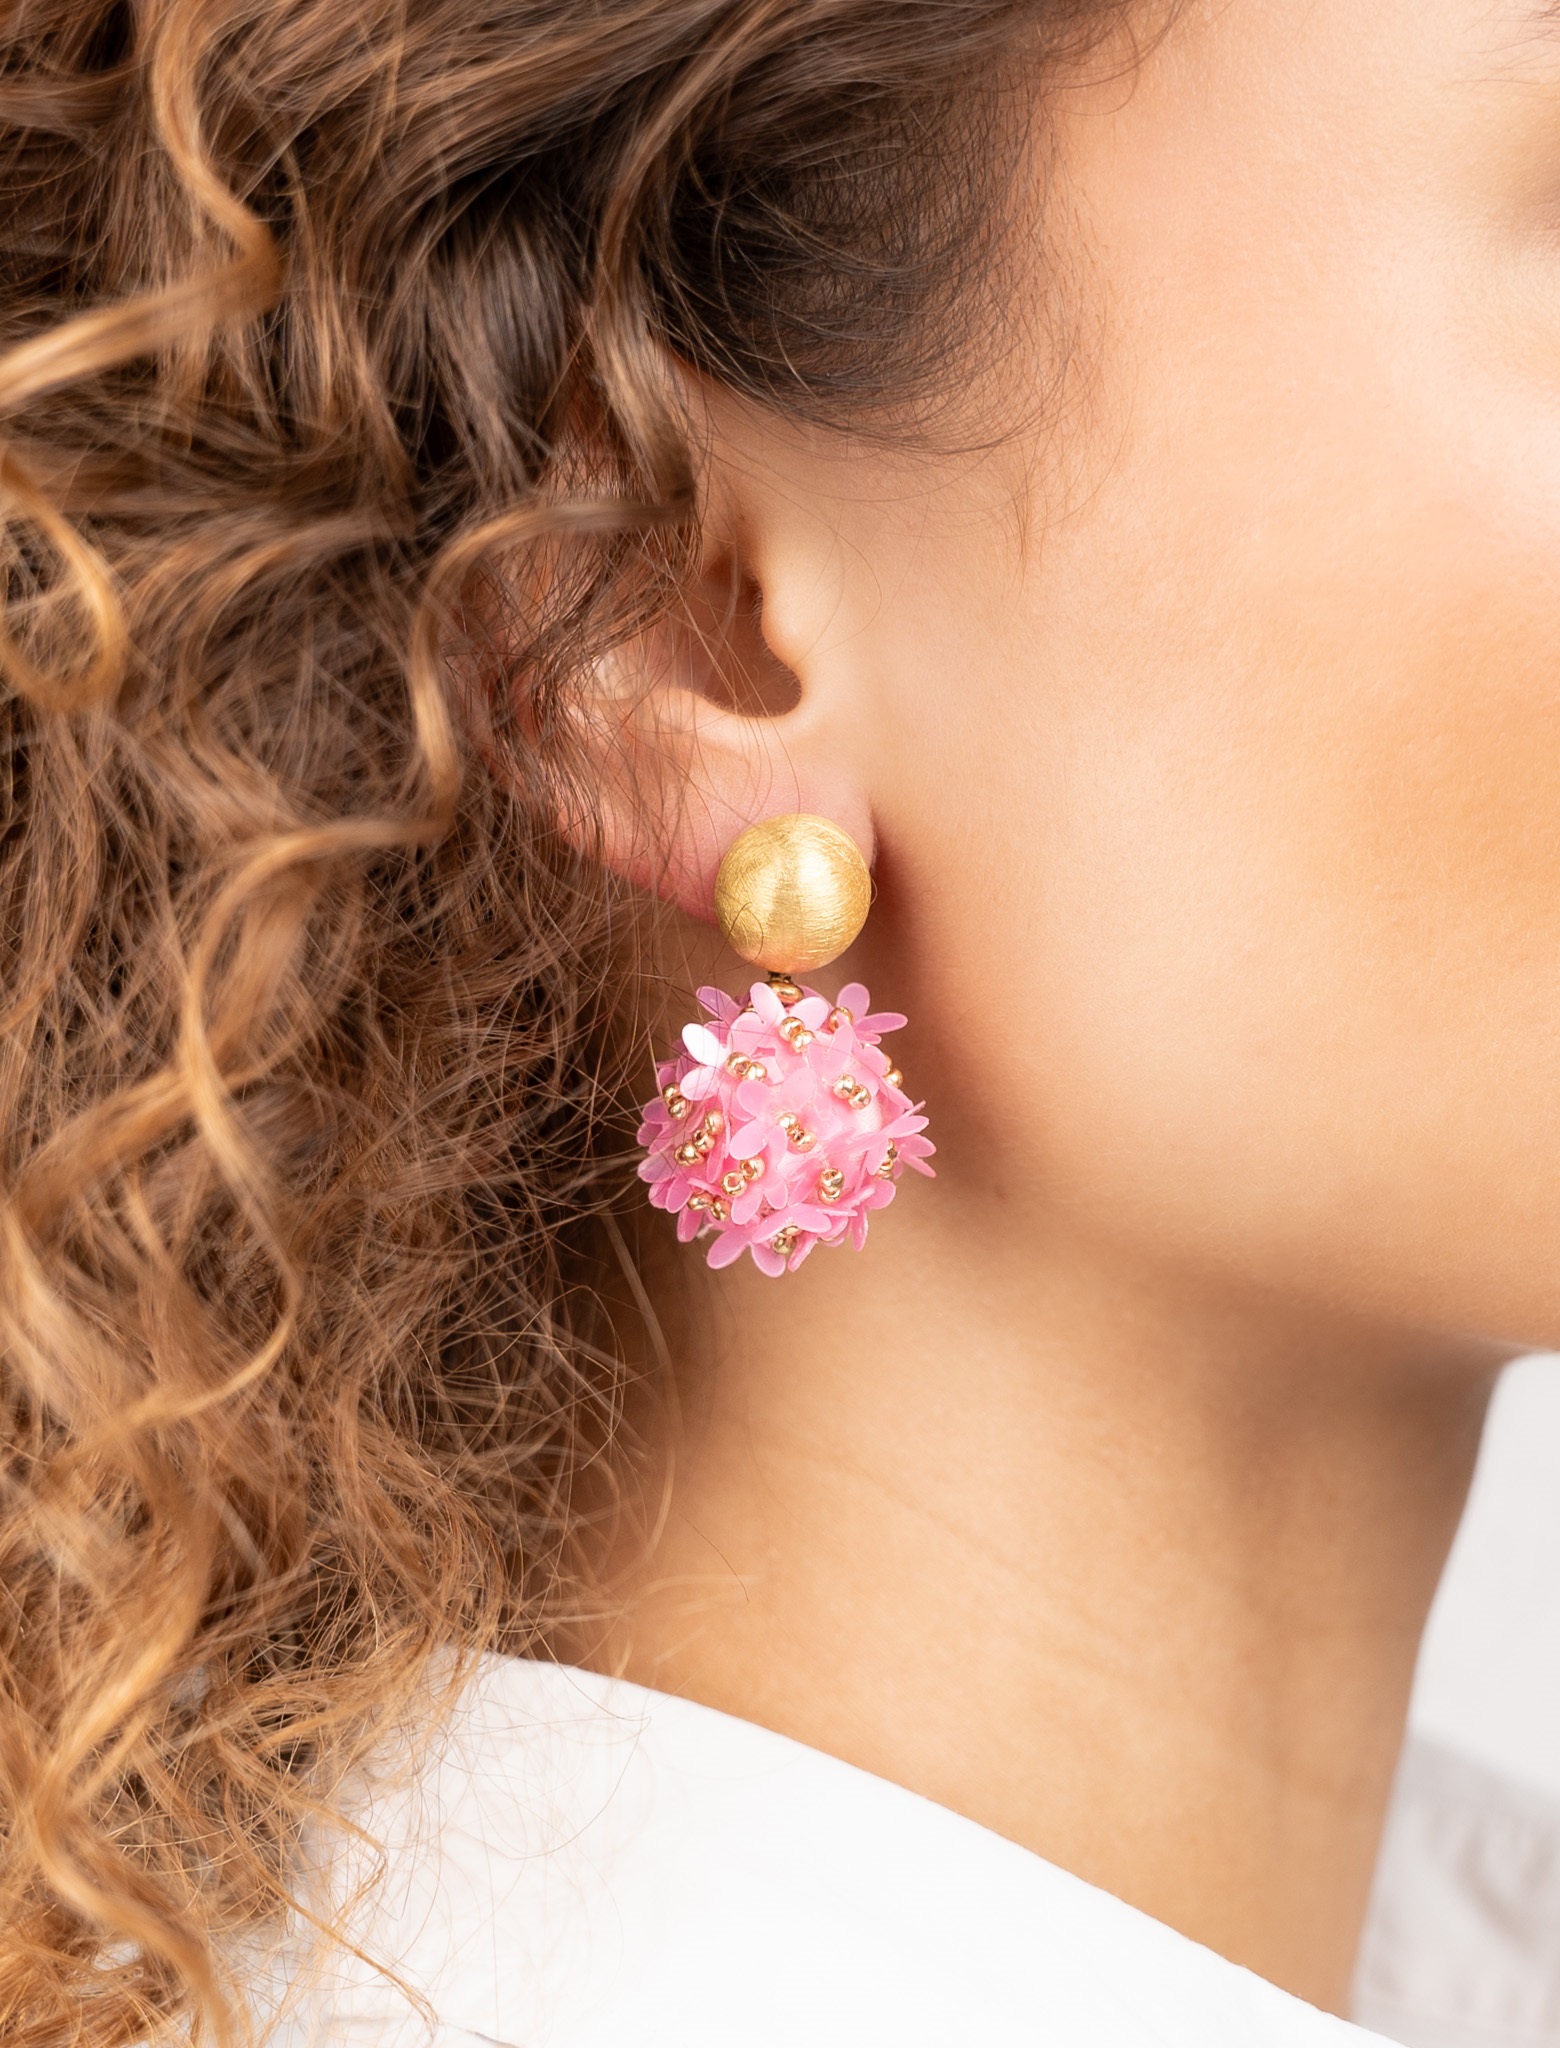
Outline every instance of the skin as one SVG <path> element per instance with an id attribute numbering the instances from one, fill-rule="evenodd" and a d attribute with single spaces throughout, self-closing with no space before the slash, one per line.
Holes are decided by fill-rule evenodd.
<path id="1" fill-rule="evenodd" d="M 707 392 L 708 603 L 617 657 L 595 729 L 664 807 L 671 892 L 699 912 L 721 847 L 744 822 L 793 807 L 834 815 L 874 853 L 880 897 L 866 935 L 818 984 L 859 977 L 913 1020 L 894 1052 L 932 1116 L 939 1180 L 905 1186 L 863 1255 L 820 1256 L 778 1284 L 646 1241 L 680 1409 L 640 1418 L 667 1509 L 657 1542 L 623 1564 L 623 1619 L 597 1660 L 793 1735 L 962 1811 L 1322 2005 L 1343 2009 L 1421 1626 L 1464 1496 L 1492 1374 L 1515 1349 L 1560 1339 L 1560 19 L 1515 0 L 1228 0 L 1189 8 L 1126 83 L 1099 73 L 1060 98 L 1048 212 L 1013 302 L 1022 345 L 987 370 L 977 396 L 1014 429 L 981 454 L 915 453 L 808 431 Z M 1067 377 L 1036 320 L 1042 252 L 1074 309 Z M 673 968 L 743 986 L 743 970 L 692 922 L 673 941 Z M 758 621 L 708 597 L 735 573 L 762 594 Z M 796 685 L 761 705 L 740 682 L 767 662 Z"/>

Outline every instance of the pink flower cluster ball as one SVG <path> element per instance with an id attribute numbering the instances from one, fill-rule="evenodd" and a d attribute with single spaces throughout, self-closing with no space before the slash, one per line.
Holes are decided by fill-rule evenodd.
<path id="1" fill-rule="evenodd" d="M 645 1106 L 639 1139 L 648 1152 L 639 1169 L 653 1205 L 675 1214 L 682 1242 L 709 1234 L 708 1264 L 722 1268 L 749 1251 L 760 1270 L 773 1277 L 799 1266 L 816 1245 L 865 1244 L 870 1211 L 887 1206 L 905 1166 L 931 1176 L 926 1123 L 880 1046 L 880 1037 L 907 1021 L 895 1013 L 870 1014 L 867 988 L 850 983 L 834 1005 L 811 989 L 787 1004 L 766 981 L 754 983 L 746 1007 L 716 988 L 697 992 L 710 1021 L 686 1026 L 680 1055 L 657 1068 L 661 1093 Z"/>

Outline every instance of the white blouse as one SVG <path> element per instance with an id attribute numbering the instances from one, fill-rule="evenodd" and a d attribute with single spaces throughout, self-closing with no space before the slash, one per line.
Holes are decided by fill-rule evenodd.
<path id="1" fill-rule="evenodd" d="M 1309 2006 L 1026 1850 L 906 1790 L 773 1733 L 683 1700 L 540 1662 L 488 1661 L 437 1754 L 409 1788 L 382 1787 L 361 1818 L 386 1851 L 385 1877 L 359 1915 L 358 1940 L 395 1978 L 338 1953 L 315 1981 L 293 1980 L 284 1999 L 284 2048 L 966 2048 L 1365 2048 L 1374 2035 Z M 1402 1770 L 1361 1964 L 1356 2010 L 1362 2023 L 1419 2048 L 1535 2048 L 1560 2041 L 1560 1811 L 1445 1754 L 1419 1748 Z"/>

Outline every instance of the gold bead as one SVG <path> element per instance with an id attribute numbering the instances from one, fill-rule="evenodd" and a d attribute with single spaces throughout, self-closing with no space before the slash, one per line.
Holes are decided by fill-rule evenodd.
<path id="1" fill-rule="evenodd" d="M 778 1028 L 778 1036 L 798 1052 L 814 1041 L 814 1034 L 804 1026 L 799 1018 L 792 1017 L 786 1019 Z"/>
<path id="2" fill-rule="evenodd" d="M 885 1085 L 891 1088 L 898 1089 L 902 1088 L 903 1079 L 902 1072 L 896 1067 L 890 1066 L 882 1077 Z"/>
<path id="3" fill-rule="evenodd" d="M 788 1256 L 794 1248 L 800 1233 L 799 1227 L 795 1225 L 786 1225 L 770 1239 L 771 1248 L 783 1256 Z"/>
<path id="4" fill-rule="evenodd" d="M 832 1034 L 843 1025 L 855 1023 L 853 1014 L 847 1007 L 835 1006 L 830 1012 L 825 1021 L 825 1028 Z"/>
<path id="5" fill-rule="evenodd" d="M 845 1178 L 843 1171 L 837 1168 L 829 1168 L 821 1174 L 818 1186 L 819 1199 L 827 1205 L 838 1201 L 844 1190 Z"/>
<path id="6" fill-rule="evenodd" d="M 886 1179 L 891 1177 L 899 1156 L 897 1145 L 890 1141 L 883 1162 L 876 1171 L 876 1177 Z"/>
<path id="7" fill-rule="evenodd" d="M 691 1105 L 676 1084 L 668 1084 L 662 1091 L 662 1098 L 668 1111 L 673 1118 L 679 1120 L 687 1117 Z"/>
<path id="8" fill-rule="evenodd" d="M 741 1079 L 746 1078 L 751 1070 L 752 1063 L 746 1055 L 739 1052 L 731 1054 L 726 1063 L 727 1070 L 734 1078 Z"/>
<path id="9" fill-rule="evenodd" d="M 788 1007 L 800 1001 L 804 991 L 793 981 L 782 975 L 772 974 L 768 978 L 771 990 L 782 1004 Z"/>
<path id="10" fill-rule="evenodd" d="M 751 1157 L 740 1162 L 740 1169 L 745 1182 L 754 1183 L 762 1177 L 765 1171 L 765 1161 L 760 1157 Z"/>
<path id="11" fill-rule="evenodd" d="M 871 1100 L 871 1092 L 851 1075 L 842 1075 L 833 1085 L 832 1092 L 852 1108 L 861 1109 L 867 1107 Z"/>
<path id="12" fill-rule="evenodd" d="M 691 1148 L 697 1157 L 705 1158 L 714 1150 L 717 1140 L 714 1134 L 702 1127 L 690 1142 Z"/>
<path id="13" fill-rule="evenodd" d="M 695 1191 L 690 1197 L 687 1205 L 690 1210 L 701 1212 L 708 1210 L 712 1207 L 714 1198 L 708 1193 L 704 1191 Z"/>
<path id="14" fill-rule="evenodd" d="M 717 1222 L 723 1222 L 728 1219 L 729 1211 L 725 1202 L 718 1198 L 713 1198 L 709 1205 L 709 1213 L 712 1219 Z"/>
<path id="15" fill-rule="evenodd" d="M 762 1083 L 767 1083 L 769 1079 L 768 1069 L 763 1062 L 755 1060 L 749 1060 L 747 1071 L 747 1078 Z"/>
<path id="16" fill-rule="evenodd" d="M 768 818 L 742 832 L 725 853 L 715 883 L 715 914 L 725 940 L 742 959 L 759 967 L 788 974 L 808 972 L 832 962 L 850 946 L 865 922 L 871 899 L 871 878 L 862 855 L 852 838 L 832 822 L 807 813 Z"/>
<path id="17" fill-rule="evenodd" d="M 698 1147 L 697 1140 L 679 1146 L 674 1153 L 674 1157 L 678 1164 L 691 1167 L 699 1163 L 703 1155 Z"/>
<path id="18" fill-rule="evenodd" d="M 745 1174 L 739 1169 L 733 1169 L 722 1176 L 720 1185 L 723 1193 L 728 1196 L 734 1197 L 742 1192 L 748 1184 Z"/>
<path id="19" fill-rule="evenodd" d="M 713 1108 L 704 1115 L 701 1128 L 713 1137 L 717 1137 L 723 1133 L 725 1128 L 725 1119 L 723 1113 L 717 1108 Z"/>

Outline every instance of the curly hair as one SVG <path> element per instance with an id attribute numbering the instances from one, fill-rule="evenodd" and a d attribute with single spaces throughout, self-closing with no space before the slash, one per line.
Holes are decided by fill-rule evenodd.
<path id="1" fill-rule="evenodd" d="M 1106 0 L 10 0 L 0 16 L 0 1005 L 0 2038 L 95 2047 L 246 2029 L 231 1958 L 240 1937 L 286 1913 L 297 1839 L 396 1716 L 437 1711 L 477 1650 L 534 1646 L 584 1597 L 582 1470 L 611 1449 L 627 1349 L 609 1273 L 625 1180 L 614 1028 L 631 906 L 558 819 L 591 813 L 567 705 L 604 647 L 673 598 L 696 542 L 694 455 L 659 368 L 664 352 L 755 399 L 823 421 L 909 406 L 994 311 L 986 288 L 996 219 L 995 83 L 1011 56 L 1061 57 L 1098 31 Z M 465 715 L 455 673 L 478 678 L 482 720 Z"/>

